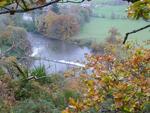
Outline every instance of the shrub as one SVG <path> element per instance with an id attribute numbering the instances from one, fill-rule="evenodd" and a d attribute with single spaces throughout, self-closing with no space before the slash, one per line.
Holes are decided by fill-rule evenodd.
<path id="1" fill-rule="evenodd" d="M 16 49 L 12 50 L 14 51 L 12 52 L 13 51 L 9 52 L 9 54 L 14 55 L 16 55 L 21 56 L 29 53 L 30 51 L 30 44 L 28 40 L 27 39 L 27 33 L 25 29 L 18 27 L 11 26 L 7 26 L 5 30 L 4 28 L 4 32 L 0 35 L 0 43 L 2 48 L 6 48 L 4 50 L 7 48 L 11 47 L 13 44 L 16 45 Z"/>
<path id="2" fill-rule="evenodd" d="M 40 99 L 34 100 L 27 99 L 27 100 L 20 102 L 13 108 L 12 108 L 11 112 L 16 113 L 62 113 L 59 111 L 60 110 L 56 108 L 52 102 L 44 100 L 38 100 Z"/>
<path id="3" fill-rule="evenodd" d="M 5 73 L 2 67 L 0 65 L 0 76 L 4 75 Z"/>
<path id="4" fill-rule="evenodd" d="M 52 93 L 52 98 L 54 103 L 56 107 L 61 109 L 62 110 L 66 108 L 68 104 L 70 98 L 75 98 L 76 100 L 79 96 L 79 94 L 77 92 L 69 90 L 59 90 L 56 92 Z"/>
<path id="5" fill-rule="evenodd" d="M 116 54 L 116 51 L 120 52 L 120 50 L 118 50 L 122 47 L 120 47 L 122 44 L 121 45 L 122 41 L 120 34 L 117 29 L 113 27 L 114 28 L 112 28 L 108 31 L 109 35 L 108 37 L 107 35 L 105 42 L 103 43 L 92 42 L 91 47 L 94 53 L 106 53 L 104 52 L 109 53 L 115 52 Z M 109 46 L 106 46 L 107 45 Z"/>
<path id="6" fill-rule="evenodd" d="M 12 105 L 13 106 L 16 102 L 13 89 L 12 90 L 11 83 L 12 79 L 8 76 L 6 75 L 2 75 L 4 76 L 0 76 L 0 112 L 6 113 L 7 112 L 8 112 Z"/>
<path id="7" fill-rule="evenodd" d="M 18 67 L 18 65 L 16 65 L 16 66 L 20 73 L 18 74 L 22 74 L 24 75 L 20 75 L 16 76 L 16 79 L 13 79 L 8 76 L 4 75 L 0 76 L 0 112 L 8 113 L 6 112 L 22 113 L 26 112 L 33 113 L 60 113 L 68 104 L 69 98 L 78 98 L 79 94 L 77 92 L 64 88 L 64 83 L 66 82 L 63 76 L 62 75 L 54 74 L 47 76 L 44 67 L 42 66 L 30 71 L 30 70 L 27 71 L 28 73 L 26 77 L 21 77 L 25 75 L 23 73 L 27 73 L 23 67 Z M 30 73 L 38 78 L 46 76 L 45 80 L 41 78 L 41 81 L 32 79 L 31 80 L 27 80 L 28 77 L 30 77 Z"/>
<path id="8" fill-rule="evenodd" d="M 49 83 L 50 81 L 49 82 L 49 77 L 47 77 L 47 75 L 46 70 L 44 64 L 43 66 L 35 67 L 35 68 L 31 70 L 31 76 L 35 76 L 38 80 L 37 81 L 43 84 L 44 83 Z"/>
<path id="9" fill-rule="evenodd" d="M 6 105 L 2 99 L 0 99 L 0 112 L 3 113 L 8 113 L 10 108 L 8 108 L 10 107 Z"/>

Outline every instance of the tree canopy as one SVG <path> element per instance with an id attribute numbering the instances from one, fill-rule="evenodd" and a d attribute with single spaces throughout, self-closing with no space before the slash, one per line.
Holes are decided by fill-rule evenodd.
<path id="1" fill-rule="evenodd" d="M 129 8 L 128 9 L 128 17 L 136 19 L 139 19 L 141 17 L 145 20 L 146 20 L 150 19 L 150 0 L 129 0 L 135 3 L 131 4 Z"/>
<path id="2" fill-rule="evenodd" d="M 4 14 L 8 13 L 13 14 L 18 13 L 22 13 L 34 10 L 43 8 L 50 5 L 57 3 L 81 3 L 87 1 L 92 1 L 90 0 L 0 0 L 0 5 L 1 11 L 0 9 L 0 14 Z M 145 20 L 146 20 L 150 19 L 150 0 L 124 0 L 122 1 L 127 1 L 131 3 L 128 9 L 128 16 L 129 18 L 138 19 L 141 17 Z"/>
<path id="3" fill-rule="evenodd" d="M 89 0 L 0 0 L 0 4 L 1 10 L 0 14 L 4 14 L 9 13 L 13 15 L 13 14 L 17 13 L 21 13 L 30 11 L 43 8 L 47 6 L 51 5 L 55 3 L 81 3 L 85 1 L 91 1 Z"/>

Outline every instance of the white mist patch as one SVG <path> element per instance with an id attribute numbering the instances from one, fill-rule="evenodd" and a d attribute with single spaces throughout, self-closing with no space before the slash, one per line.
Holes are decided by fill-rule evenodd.
<path id="1" fill-rule="evenodd" d="M 33 52 L 30 56 L 32 57 L 40 55 L 40 52 L 45 48 L 33 48 Z"/>
<path id="2" fill-rule="evenodd" d="M 28 21 L 33 21 L 32 16 L 31 16 L 28 14 L 23 14 L 23 20 Z"/>

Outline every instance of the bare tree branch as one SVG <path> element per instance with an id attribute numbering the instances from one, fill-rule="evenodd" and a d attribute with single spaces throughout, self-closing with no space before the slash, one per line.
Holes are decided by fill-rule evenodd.
<path id="1" fill-rule="evenodd" d="M 33 7 L 32 8 L 28 8 L 24 9 L 25 8 L 19 9 L 15 9 L 3 11 L 0 12 L 0 14 L 6 14 L 11 13 L 9 14 L 21 13 L 28 12 L 34 10 L 43 8 L 56 3 L 81 3 L 85 1 L 86 1 L 86 0 L 74 1 L 76 0 L 65 0 L 67 1 L 61 0 L 51 0 L 51 1 L 42 5 Z M 18 2 L 14 4 L 20 5 L 18 3 Z M 89 1 L 91 0 L 87 0 L 88 1 Z M 5 8 L 5 7 L 4 6 L 4 8 Z"/>
<path id="2" fill-rule="evenodd" d="M 124 44 L 125 44 L 127 40 L 129 35 L 132 34 L 136 33 L 150 27 L 150 23 L 149 25 L 147 25 L 143 27 L 136 30 L 134 30 L 130 32 L 126 33 L 123 43 Z"/>
<path id="3" fill-rule="evenodd" d="M 24 10 L 28 9 L 26 2 L 23 0 L 21 0 L 23 4 L 24 7 L 23 8 Z"/>
<path id="4" fill-rule="evenodd" d="M 84 2 L 85 0 L 81 0 L 81 1 L 73 1 L 74 0 L 60 1 L 59 3 L 81 3 Z M 88 1 L 88 0 L 87 0 Z M 90 0 L 89 1 L 90 1 Z"/>

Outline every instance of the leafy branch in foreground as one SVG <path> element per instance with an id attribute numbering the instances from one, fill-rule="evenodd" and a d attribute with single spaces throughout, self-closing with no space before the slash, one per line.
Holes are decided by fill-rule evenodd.
<path id="1" fill-rule="evenodd" d="M 93 108 L 95 112 L 95 113 L 99 112 L 100 113 L 104 112 L 107 113 L 117 112 L 118 113 L 147 113 L 150 111 L 145 111 L 145 107 L 150 105 L 150 71 L 150 54 L 149 49 L 146 49 L 142 47 L 134 47 L 137 45 L 134 45 L 129 48 L 129 46 L 127 45 L 123 45 L 122 50 L 127 53 L 126 57 L 122 58 L 118 57 L 113 54 L 109 53 L 110 54 L 96 55 L 87 55 L 87 58 L 88 62 L 86 66 L 85 70 L 91 70 L 90 73 L 83 73 L 80 75 L 82 84 L 83 84 L 81 88 L 81 97 L 76 100 L 72 98 L 70 98 L 69 104 L 67 108 L 62 112 L 64 113 L 85 113 L 90 112 Z"/>

